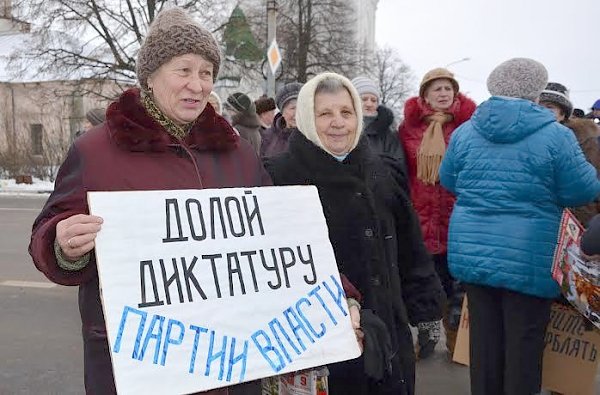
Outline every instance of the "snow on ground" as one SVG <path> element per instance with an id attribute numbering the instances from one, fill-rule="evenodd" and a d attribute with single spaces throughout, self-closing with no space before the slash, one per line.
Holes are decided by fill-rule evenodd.
<path id="1" fill-rule="evenodd" d="M 15 195 L 28 194 L 48 194 L 52 192 L 54 188 L 54 182 L 39 180 L 41 179 L 34 178 L 32 184 L 17 184 L 15 179 L 0 179 L 0 194 L 11 194 Z"/>

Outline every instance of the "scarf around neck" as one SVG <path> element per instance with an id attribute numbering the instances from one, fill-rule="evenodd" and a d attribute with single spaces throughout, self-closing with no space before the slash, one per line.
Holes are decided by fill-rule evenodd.
<path id="1" fill-rule="evenodd" d="M 435 185 L 439 180 L 439 169 L 446 150 L 446 145 L 443 132 L 443 125 L 453 120 L 453 115 L 441 112 L 437 112 L 424 118 L 429 124 L 425 131 L 417 153 L 417 178 L 426 184 Z"/>
<path id="2" fill-rule="evenodd" d="M 145 109 L 150 116 L 163 127 L 168 133 L 174 137 L 179 140 L 183 140 L 189 133 L 193 125 L 193 122 L 189 123 L 182 127 L 178 125 L 169 118 L 157 107 L 150 94 L 142 93 L 142 104 Z"/>

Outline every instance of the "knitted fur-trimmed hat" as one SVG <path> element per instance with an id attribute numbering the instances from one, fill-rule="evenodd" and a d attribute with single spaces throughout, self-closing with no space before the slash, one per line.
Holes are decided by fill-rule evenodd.
<path id="1" fill-rule="evenodd" d="M 553 103 L 561 108 L 566 118 L 570 117 L 573 111 L 573 106 L 569 98 L 569 93 L 566 87 L 562 84 L 553 82 L 549 82 L 545 89 L 541 92 L 539 99 L 540 103 L 543 102 Z"/>
<path id="2" fill-rule="evenodd" d="M 358 76 L 351 80 L 352 83 L 360 95 L 367 94 L 372 94 L 377 97 L 378 101 L 379 101 L 381 95 L 379 89 L 377 85 L 374 81 L 367 77 L 362 76 Z"/>
<path id="3" fill-rule="evenodd" d="M 352 99 L 357 118 L 357 128 L 354 141 L 350 151 L 352 151 L 358 144 L 363 128 L 362 101 L 358 92 L 350 80 L 343 76 L 335 73 L 327 72 L 316 76 L 304 84 L 299 93 L 296 111 L 296 117 L 297 129 L 310 141 L 328 153 L 333 155 L 322 143 L 317 133 L 315 117 L 315 93 L 320 82 L 330 78 L 339 80 L 349 92 Z"/>
<path id="4" fill-rule="evenodd" d="M 537 99 L 546 86 L 548 81 L 548 74 L 546 69 L 543 64 L 532 59 L 526 58 L 514 58 L 504 62 L 499 65 L 492 71 L 487 80 L 487 86 L 490 93 L 495 96 L 501 96 L 525 99 L 533 101 Z"/>
<path id="5" fill-rule="evenodd" d="M 266 112 L 277 109 L 276 108 L 276 104 L 274 99 L 265 95 L 264 95 L 255 100 L 256 111 L 259 115 Z"/>
<path id="6" fill-rule="evenodd" d="M 420 84 L 419 95 L 422 99 L 423 98 L 427 89 L 432 82 L 438 79 L 445 79 L 449 80 L 452 84 L 454 88 L 454 94 L 457 95 L 459 91 L 460 87 L 458 81 L 454 78 L 454 74 L 448 70 L 444 68 L 435 68 L 426 73 L 423 78 Z"/>
<path id="7" fill-rule="evenodd" d="M 277 107 L 280 111 L 283 111 L 284 107 L 290 100 L 297 99 L 301 88 L 302 88 L 302 84 L 298 82 L 294 82 L 286 84 L 280 88 L 276 94 L 275 100 Z"/>
<path id="8" fill-rule="evenodd" d="M 151 24 L 147 35 L 137 55 L 136 72 L 140 85 L 144 90 L 148 89 L 147 78 L 160 67 L 175 57 L 187 54 L 198 54 L 213 64 L 213 79 L 215 81 L 220 67 L 221 56 L 219 46 L 210 32 L 201 26 L 187 13 L 181 8 L 173 7 L 160 12 Z"/>

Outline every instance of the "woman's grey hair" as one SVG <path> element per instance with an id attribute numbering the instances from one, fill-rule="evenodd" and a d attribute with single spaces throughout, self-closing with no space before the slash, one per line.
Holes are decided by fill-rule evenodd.
<path id="1" fill-rule="evenodd" d="M 320 93 L 324 93 L 335 94 L 345 89 L 350 95 L 352 97 L 351 93 L 341 80 L 332 77 L 328 77 L 319 82 L 315 90 L 315 95 Z"/>

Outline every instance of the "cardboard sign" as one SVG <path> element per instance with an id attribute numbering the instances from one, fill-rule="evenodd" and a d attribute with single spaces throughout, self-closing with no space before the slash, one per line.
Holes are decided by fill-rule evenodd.
<path id="1" fill-rule="evenodd" d="M 469 351 L 470 344 L 469 343 L 469 317 L 468 304 L 466 295 L 464 295 L 459 327 L 457 335 L 453 357 L 453 361 L 468 366 L 470 358 Z"/>
<path id="2" fill-rule="evenodd" d="M 120 394 L 158 393 L 177 394 L 196 392 L 355 358 L 360 356 L 316 187 L 296 187 L 233 188 L 229 189 L 132 192 L 93 192 L 88 194 L 90 212 L 103 218 L 104 222 L 96 241 L 97 264 L 116 387 Z"/>
<path id="3" fill-rule="evenodd" d="M 542 382 L 545 389 L 556 391 L 565 395 L 589 395 L 596 394 L 596 376 L 598 368 L 598 351 L 600 347 L 600 334 L 596 329 L 585 331 L 585 323 L 586 319 L 573 308 L 558 304 L 553 304 L 551 314 L 551 319 L 546 331 L 545 340 L 546 346 L 544 352 Z"/>
<path id="4" fill-rule="evenodd" d="M 577 311 L 569 307 L 556 303 L 552 305 L 551 319 L 546 331 L 545 338 L 546 345 L 544 351 L 542 377 L 542 387 L 548 390 L 555 391 L 563 395 L 592 395 L 596 393 L 596 376 L 598 369 L 598 351 L 600 347 L 600 334 L 597 330 L 585 331 L 585 319 Z M 453 357 L 453 361 L 465 365 L 469 365 L 469 324 L 467 298 L 465 297 L 463 304 L 463 309 Z"/>
<path id="5" fill-rule="evenodd" d="M 581 237 L 584 231 L 583 227 L 569 210 L 564 210 L 559 231 L 557 246 L 555 251 L 552 269 L 552 275 L 561 287 L 562 294 L 581 314 L 592 322 L 600 329 L 600 262 L 590 260 L 582 254 L 580 247 Z"/>

